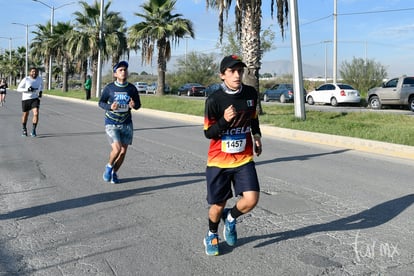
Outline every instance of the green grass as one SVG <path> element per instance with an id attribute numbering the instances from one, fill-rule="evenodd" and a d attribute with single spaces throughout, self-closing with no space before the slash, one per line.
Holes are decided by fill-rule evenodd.
<path id="1" fill-rule="evenodd" d="M 278 105 L 263 105 L 263 113 L 260 117 L 261 124 L 271 125 L 283 128 L 307 131 L 344 136 L 360 138 L 404 145 L 414 146 L 414 116 L 403 115 L 375 112 L 332 112 L 306 111 L 306 120 L 301 120 L 295 117 L 293 105 L 282 106 Z M 184 98 L 173 96 L 169 96 L 159 97 L 151 95 L 141 95 L 142 106 L 145 108 L 172 112 L 202 116 L 204 113 L 204 100 Z M 44 93 L 59 96 L 85 99 L 84 91 L 76 90 L 65 92 L 51 90 Z M 94 97 L 92 100 L 97 101 Z"/>

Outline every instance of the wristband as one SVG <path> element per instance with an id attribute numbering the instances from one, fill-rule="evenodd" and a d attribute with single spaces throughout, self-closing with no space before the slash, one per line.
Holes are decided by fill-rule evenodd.
<path id="1" fill-rule="evenodd" d="M 254 134 L 253 137 L 256 139 L 260 139 L 261 137 L 261 135 L 257 133 L 258 134 Z"/>

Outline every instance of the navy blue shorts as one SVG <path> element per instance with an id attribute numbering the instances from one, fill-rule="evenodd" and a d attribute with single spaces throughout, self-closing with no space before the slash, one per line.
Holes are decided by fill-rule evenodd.
<path id="1" fill-rule="evenodd" d="M 224 202 L 233 197 L 232 186 L 233 183 L 234 194 L 238 196 L 247 191 L 255 191 L 259 192 L 260 188 L 254 162 L 250 162 L 242 166 L 235 168 L 228 168 L 208 167 L 206 168 L 207 190 L 207 202 L 210 204 L 216 204 Z"/>

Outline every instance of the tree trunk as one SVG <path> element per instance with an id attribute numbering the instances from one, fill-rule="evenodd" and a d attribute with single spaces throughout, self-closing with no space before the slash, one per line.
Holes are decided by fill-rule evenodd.
<path id="1" fill-rule="evenodd" d="M 45 90 L 49 88 L 49 73 L 50 61 L 49 63 L 50 59 L 48 57 L 45 61 L 46 76 L 44 84 L 44 88 Z"/>
<path id="2" fill-rule="evenodd" d="M 68 60 L 65 56 L 65 58 L 63 58 L 63 64 L 62 68 L 63 78 L 62 83 L 63 83 L 62 87 L 62 91 L 65 92 L 69 91 L 68 90 Z"/>
<path id="3" fill-rule="evenodd" d="M 165 49 L 166 45 L 165 40 L 161 39 L 157 42 L 158 51 L 157 66 L 158 77 L 157 80 L 157 88 L 156 95 L 160 96 L 164 96 L 165 86 L 165 78 L 166 64 Z"/>
<path id="4" fill-rule="evenodd" d="M 245 3 L 246 7 L 243 18 L 242 23 L 242 30 L 241 38 L 243 55 L 243 59 L 247 66 L 247 70 L 244 75 L 244 82 L 248 85 L 253 86 L 257 90 L 258 96 L 258 110 L 259 114 L 263 114 L 260 98 L 259 83 L 259 71 L 261 67 L 261 59 L 262 55 L 260 47 L 260 39 L 261 17 L 261 0 L 255 1 L 248 1 Z"/>
<path id="5" fill-rule="evenodd" d="M 98 68 L 97 56 L 96 58 L 92 58 L 92 80 L 91 95 L 95 95 L 95 97 L 99 97 L 99 94 L 97 90 L 97 66 Z"/>
<path id="6" fill-rule="evenodd" d="M 82 63 L 80 72 L 81 78 L 81 85 L 82 89 L 84 87 L 83 85 L 86 81 L 86 80 L 88 73 L 88 59 L 85 59 Z"/>

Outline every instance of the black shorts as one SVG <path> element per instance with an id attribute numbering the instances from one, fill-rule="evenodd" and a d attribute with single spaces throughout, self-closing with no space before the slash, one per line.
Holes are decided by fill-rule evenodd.
<path id="1" fill-rule="evenodd" d="M 33 98 L 35 99 L 30 99 L 22 101 L 22 110 L 23 112 L 27 112 L 33 109 L 34 108 L 39 108 L 40 104 L 40 99 L 38 98 Z"/>
<path id="2" fill-rule="evenodd" d="M 207 187 L 207 202 L 210 204 L 216 204 L 224 202 L 233 197 L 232 188 L 232 183 L 235 195 L 240 195 L 244 192 L 251 191 L 255 191 L 259 192 L 260 188 L 254 162 L 250 162 L 242 166 L 235 168 L 229 168 L 207 167 L 206 171 Z"/>

